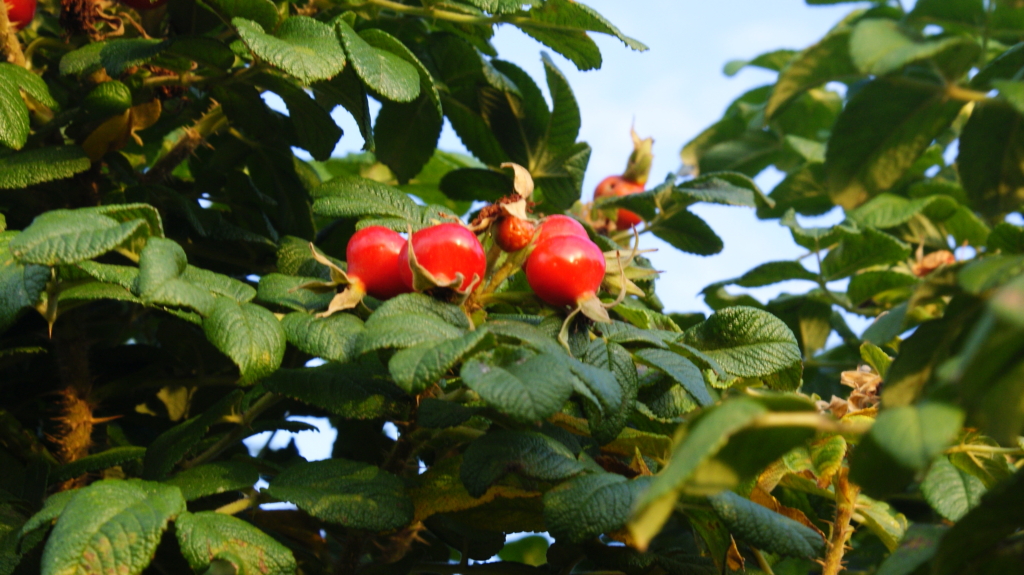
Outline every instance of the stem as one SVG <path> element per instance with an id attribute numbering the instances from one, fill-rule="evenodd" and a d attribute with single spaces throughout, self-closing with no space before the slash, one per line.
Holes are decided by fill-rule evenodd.
<path id="1" fill-rule="evenodd" d="M 767 575 L 775 575 L 770 565 L 759 550 L 755 548 L 751 548 L 751 551 L 754 556 L 757 563 L 760 569 Z"/>
<path id="2" fill-rule="evenodd" d="M 952 447 L 946 450 L 945 453 L 983 453 L 992 454 L 1015 455 L 1024 455 L 1024 449 L 1013 447 L 1004 447 L 984 445 L 975 445 L 965 444 Z"/>
<path id="3" fill-rule="evenodd" d="M 228 433 L 216 443 L 204 452 L 193 459 L 184 463 L 181 468 L 188 469 L 197 466 L 212 459 L 244 437 L 249 430 L 252 422 L 265 411 L 280 401 L 281 397 L 269 392 L 259 398 L 242 416 L 238 426 Z"/>
<path id="4" fill-rule="evenodd" d="M 254 492 L 246 496 L 246 497 L 222 506 L 216 509 L 215 512 L 223 514 L 234 515 L 252 507 L 257 504 L 257 499 Z"/>
<path id="5" fill-rule="evenodd" d="M 946 89 L 947 94 L 950 98 L 963 101 L 982 101 L 990 99 L 987 94 L 983 92 L 962 87 L 955 84 L 949 84 Z"/>
<path id="6" fill-rule="evenodd" d="M 216 105 L 197 121 L 193 127 L 186 128 L 172 148 L 166 154 L 156 161 L 152 167 L 141 179 L 148 182 L 160 182 L 167 178 L 179 164 L 191 155 L 206 138 L 229 123 L 220 105 Z"/>
<path id="7" fill-rule="evenodd" d="M 866 425 L 851 423 L 843 423 L 814 412 L 779 412 L 775 413 L 767 413 L 756 418 L 751 425 L 755 428 L 786 427 L 808 427 L 818 431 L 847 434 L 862 434 L 868 431 L 870 424 Z"/>
<path id="8" fill-rule="evenodd" d="M 822 572 L 822 575 L 836 575 L 843 570 L 842 561 L 846 548 L 847 543 L 853 532 L 850 524 L 854 511 L 856 499 L 860 489 L 848 482 L 848 468 L 841 468 L 834 477 L 836 509 L 836 514 Z"/>
<path id="9" fill-rule="evenodd" d="M 569 31 L 578 29 L 553 23 L 537 21 L 527 17 L 511 15 L 479 16 L 469 15 L 431 7 L 423 7 L 411 6 L 391 0 L 367 0 L 363 2 L 350 2 L 349 7 L 361 6 L 369 4 L 401 14 L 464 24 L 478 25 L 511 24 L 522 27 L 542 28 L 556 30 L 564 30 Z"/>

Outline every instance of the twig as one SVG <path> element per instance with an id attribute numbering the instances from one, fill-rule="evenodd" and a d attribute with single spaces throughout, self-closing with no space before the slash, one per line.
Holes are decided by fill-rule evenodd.
<path id="1" fill-rule="evenodd" d="M 282 397 L 269 392 L 259 398 L 242 416 L 238 426 L 229 432 L 212 446 L 204 452 L 193 459 L 186 462 L 182 465 L 182 469 L 189 469 L 213 459 L 226 449 L 245 436 L 250 430 L 251 423 L 265 411 L 280 401 Z"/>
<path id="2" fill-rule="evenodd" d="M 860 489 L 848 482 L 848 468 L 841 468 L 836 474 L 834 479 L 836 508 L 836 513 L 821 575 L 836 575 L 843 570 L 842 560 L 845 553 L 847 543 L 853 532 L 850 523 L 854 512 L 856 499 Z"/>

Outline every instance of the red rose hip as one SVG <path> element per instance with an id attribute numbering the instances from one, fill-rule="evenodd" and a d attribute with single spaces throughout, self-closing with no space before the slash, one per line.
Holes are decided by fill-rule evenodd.
<path id="1" fill-rule="evenodd" d="M 14 30 L 17 31 L 21 29 L 31 22 L 34 17 L 38 0 L 4 0 L 7 8 L 8 15 L 8 19 Z"/>
<path id="2" fill-rule="evenodd" d="M 349 241 L 346 249 L 347 275 L 352 284 L 377 299 L 386 299 L 411 291 L 402 281 L 399 274 L 399 254 L 407 242 L 399 233 L 381 226 L 371 226 L 357 231 Z"/>
<path id="3" fill-rule="evenodd" d="M 571 217 L 563 215 L 551 215 L 544 219 L 541 225 L 541 229 L 536 242 L 538 245 L 552 238 L 556 237 L 570 235 L 590 240 L 586 230 L 578 221 Z"/>
<path id="4" fill-rule="evenodd" d="M 620 176 L 611 176 L 606 178 L 599 184 L 595 190 L 595 198 L 622 196 L 643 192 L 644 186 L 638 183 L 627 180 Z M 644 220 L 639 215 L 632 211 L 619 208 L 617 214 L 616 228 L 624 229 L 636 226 Z"/>
<path id="5" fill-rule="evenodd" d="M 495 242 L 504 252 L 513 252 L 522 249 L 528 245 L 534 234 L 536 227 L 533 222 L 511 215 L 504 216 L 496 223 L 492 232 Z"/>
<path id="6" fill-rule="evenodd" d="M 575 306 L 586 300 L 595 297 L 605 275 L 606 263 L 604 255 L 598 246 L 588 239 L 572 235 L 565 235 L 552 238 L 538 244 L 526 262 L 525 271 L 529 285 L 540 299 L 553 306 Z"/>
<path id="7" fill-rule="evenodd" d="M 458 274 L 462 275 L 462 282 L 454 289 L 464 293 L 479 284 L 486 272 L 486 256 L 482 246 L 474 233 L 459 223 L 444 223 L 423 229 L 412 234 L 411 243 L 417 264 L 432 276 L 438 285 L 454 284 Z M 399 274 L 405 286 L 411 289 L 414 287 L 412 266 L 409 260 L 409 242 L 405 242 L 399 256 Z"/>

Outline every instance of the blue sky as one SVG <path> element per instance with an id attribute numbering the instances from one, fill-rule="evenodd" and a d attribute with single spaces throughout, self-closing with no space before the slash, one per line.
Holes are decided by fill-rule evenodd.
<path id="1" fill-rule="evenodd" d="M 632 147 L 629 132 L 632 123 L 642 136 L 655 138 L 652 181 L 659 181 L 680 167 L 678 152 L 685 143 L 720 117 L 729 102 L 744 91 L 773 81 L 774 74 L 760 69 L 746 69 L 729 79 L 721 71 L 728 60 L 744 59 L 779 48 L 804 48 L 818 39 L 857 4 L 809 7 L 801 0 L 727 0 L 708 2 L 672 0 L 591 0 L 586 2 L 629 35 L 650 46 L 648 52 L 633 52 L 613 37 L 594 34 L 605 61 L 599 70 L 579 72 L 574 65 L 511 26 L 498 27 L 494 43 L 501 57 L 523 67 L 544 88 L 540 51 L 547 51 L 568 79 L 581 108 L 582 124 L 580 139 L 591 144 L 593 152 L 583 188 L 586 199 L 604 176 L 621 173 Z M 726 243 L 723 253 L 707 258 L 681 253 L 648 235 L 642 245 L 660 250 L 651 256 L 657 268 L 664 271 L 657 290 L 670 311 L 708 311 L 698 293 L 708 283 L 736 276 L 765 261 L 796 258 L 803 252 L 793 243 L 787 230 L 773 221 L 759 222 L 750 209 L 699 205 L 693 210 L 706 219 Z M 358 150 L 363 144 L 353 119 L 340 107 L 332 114 L 345 131 L 335 155 Z M 784 290 L 804 290 L 807 286 L 782 284 L 751 291 L 764 301 Z M 456 134 L 446 125 L 439 144 L 443 150 L 465 151 Z M 757 181 L 767 192 L 781 179 L 781 175 L 765 173 Z M 832 213 L 822 221 L 833 223 L 842 216 Z"/>

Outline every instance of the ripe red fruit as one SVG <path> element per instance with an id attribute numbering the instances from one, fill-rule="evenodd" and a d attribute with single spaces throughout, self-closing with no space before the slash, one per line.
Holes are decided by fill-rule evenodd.
<path id="1" fill-rule="evenodd" d="M 482 246 L 474 233 L 459 223 L 444 223 L 423 229 L 412 234 L 412 246 L 418 264 L 432 275 L 439 284 L 447 284 L 455 281 L 457 274 L 462 273 L 463 282 L 457 287 L 457 291 L 464 292 L 477 285 L 483 279 L 486 269 L 486 256 Z M 399 258 L 399 275 L 406 287 L 413 289 L 413 271 L 408 263 L 408 241 L 402 248 Z M 478 279 L 474 286 L 474 274 Z"/>
<path id="2" fill-rule="evenodd" d="M 620 176 L 611 176 L 606 178 L 599 184 L 595 190 L 595 198 L 622 196 L 638 193 L 644 191 L 644 185 L 624 179 Z M 620 208 L 617 213 L 616 227 L 620 229 L 626 229 L 637 225 L 643 221 L 639 215 L 632 211 Z"/>
<path id="3" fill-rule="evenodd" d="M 539 243 L 526 262 L 525 271 L 528 283 L 539 298 L 553 306 L 575 306 L 585 300 L 595 297 L 605 275 L 606 263 L 604 255 L 598 246 L 588 239 L 573 235 L 563 235 Z"/>
<path id="4" fill-rule="evenodd" d="M 357 231 L 349 241 L 346 249 L 347 275 L 353 285 L 377 299 L 387 299 L 410 291 L 399 276 L 399 254 L 407 242 L 399 233 L 381 226 L 371 226 Z"/>
<path id="5" fill-rule="evenodd" d="M 166 4 L 167 0 L 119 0 L 124 4 L 140 12 L 151 10 Z"/>
<path id="6" fill-rule="evenodd" d="M 8 19 L 12 27 L 16 32 L 31 22 L 34 17 L 37 4 L 37 0 L 4 0 L 8 13 Z"/>
<path id="7" fill-rule="evenodd" d="M 551 238 L 568 235 L 580 237 L 589 240 L 589 237 L 584 227 L 578 221 L 571 217 L 563 215 L 550 215 L 541 223 L 541 230 L 537 238 L 538 245 Z"/>
<path id="8" fill-rule="evenodd" d="M 522 249 L 528 245 L 534 234 L 536 227 L 533 222 L 515 216 L 507 215 L 501 218 L 496 224 L 492 232 L 496 244 L 505 252 L 513 252 Z"/>

